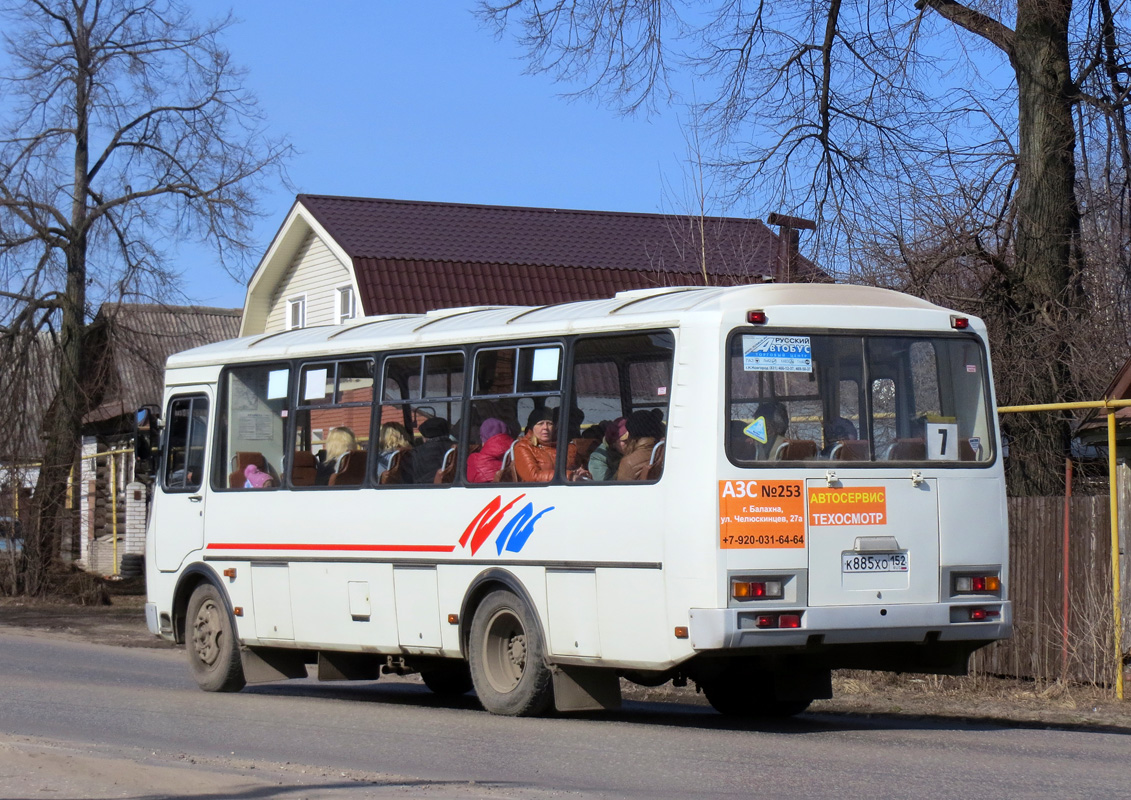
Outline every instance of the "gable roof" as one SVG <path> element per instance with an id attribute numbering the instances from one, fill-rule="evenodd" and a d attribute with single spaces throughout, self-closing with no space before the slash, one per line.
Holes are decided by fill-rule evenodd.
<path id="1" fill-rule="evenodd" d="M 699 275 L 701 253 L 698 218 L 673 215 L 459 204 L 300 194 L 297 198 L 351 258 L 541 266 L 564 266 Z M 763 277 L 779 257 L 780 237 L 758 219 L 715 217 L 703 217 L 702 224 L 709 273 L 715 276 Z M 797 258 L 798 279 L 828 278 L 811 261 Z"/>
<path id="2" fill-rule="evenodd" d="M 618 291 L 676 285 L 704 285 L 699 263 L 705 258 L 711 285 L 731 285 L 760 282 L 768 276 L 777 281 L 832 282 L 829 276 L 795 250 L 787 260 L 789 236 L 777 234 L 759 219 L 630 213 L 480 205 L 300 194 L 250 280 L 240 335 L 262 332 L 282 282 L 310 237 L 317 237 L 353 275 L 363 314 L 420 313 L 434 308 L 482 304 L 546 304 L 614 296 Z"/>

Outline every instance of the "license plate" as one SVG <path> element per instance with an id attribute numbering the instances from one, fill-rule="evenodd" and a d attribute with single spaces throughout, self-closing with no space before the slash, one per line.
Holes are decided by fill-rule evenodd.
<path id="1" fill-rule="evenodd" d="M 842 573 L 876 573 L 907 572 L 909 568 L 909 558 L 907 552 L 890 552 L 860 553 L 852 551 L 842 552 Z"/>

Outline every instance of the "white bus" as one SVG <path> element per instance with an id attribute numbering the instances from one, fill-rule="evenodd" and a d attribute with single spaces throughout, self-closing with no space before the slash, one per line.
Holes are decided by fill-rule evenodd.
<path id="1" fill-rule="evenodd" d="M 248 682 L 308 676 L 308 667 L 322 680 L 373 680 L 383 673 L 417 672 L 433 692 L 475 692 L 487 711 L 509 715 L 617 706 L 622 678 L 650 685 L 693 680 L 717 710 L 734 715 L 789 715 L 831 695 L 830 669 L 845 668 L 963 674 L 972 651 L 1011 634 L 1004 480 L 985 330 L 980 321 L 892 291 L 845 285 L 770 284 L 731 288 L 665 288 L 621 293 L 610 299 L 540 307 L 479 307 L 359 319 L 343 325 L 266 334 L 197 348 L 169 358 L 158 442 L 153 441 L 154 495 L 147 539 L 147 623 L 154 635 L 185 643 L 193 675 L 206 691 L 237 691 Z M 141 450 L 150 442 L 144 424 L 157 414 L 139 412 Z"/>

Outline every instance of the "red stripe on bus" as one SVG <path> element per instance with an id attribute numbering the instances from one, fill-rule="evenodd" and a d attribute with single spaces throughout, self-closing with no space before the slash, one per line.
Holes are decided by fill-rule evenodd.
<path id="1" fill-rule="evenodd" d="M 346 544 L 290 544 L 286 545 L 258 543 L 211 543 L 205 549 L 216 550 L 272 550 L 289 551 L 293 550 L 316 551 L 361 551 L 384 552 L 453 552 L 456 545 L 402 545 L 392 544 L 370 545 Z"/>

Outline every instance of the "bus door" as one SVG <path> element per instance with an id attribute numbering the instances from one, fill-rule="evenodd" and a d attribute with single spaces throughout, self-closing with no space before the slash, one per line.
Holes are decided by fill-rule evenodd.
<path id="1" fill-rule="evenodd" d="M 937 479 L 925 479 L 914 472 L 911 477 L 843 480 L 809 479 L 806 484 L 809 585 L 809 604 L 815 606 L 937 603 L 939 595 L 939 525 Z"/>
<path id="2" fill-rule="evenodd" d="M 152 523 L 161 534 L 154 538 L 156 551 L 154 557 L 158 569 L 164 571 L 177 570 L 189 553 L 203 547 L 206 495 L 206 476 L 208 445 L 209 413 L 213 401 L 210 387 L 187 387 L 170 398 L 165 413 L 163 460 L 160 472 L 159 497 L 154 499 Z"/>

